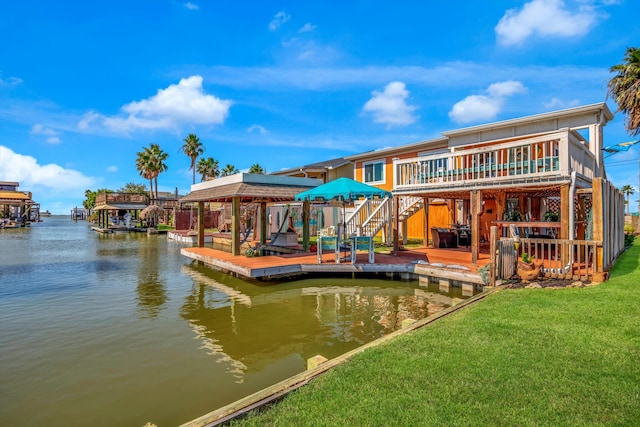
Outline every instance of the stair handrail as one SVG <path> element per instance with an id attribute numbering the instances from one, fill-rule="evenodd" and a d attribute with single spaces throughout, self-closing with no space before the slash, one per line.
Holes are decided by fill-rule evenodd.
<path id="1" fill-rule="evenodd" d="M 345 220 L 345 224 L 347 235 L 352 235 L 356 234 L 358 229 L 357 218 L 359 218 L 362 210 L 367 209 L 368 211 L 371 199 L 366 199 L 358 206 L 354 210 Z"/>
<path id="2" fill-rule="evenodd" d="M 368 218 L 363 221 L 360 227 L 360 231 L 367 231 L 364 235 L 373 237 L 381 230 L 388 221 L 388 214 L 389 210 L 386 205 L 393 199 L 387 197 L 383 199 L 378 199 L 381 201 Z M 375 224 L 375 227 L 370 227 L 370 224 Z"/>
<path id="3" fill-rule="evenodd" d="M 415 205 L 420 203 L 424 200 L 420 197 L 410 196 L 401 196 L 403 197 L 399 197 L 399 215 L 402 216 L 406 213 L 407 209 L 408 210 Z"/>

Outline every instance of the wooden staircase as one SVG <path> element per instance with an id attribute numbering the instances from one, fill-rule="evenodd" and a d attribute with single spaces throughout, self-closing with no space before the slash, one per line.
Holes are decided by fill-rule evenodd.
<path id="1" fill-rule="evenodd" d="M 384 237 L 387 244 L 391 244 L 391 231 L 393 216 L 393 198 L 385 198 L 383 199 L 368 199 L 359 204 L 356 208 L 346 219 L 346 235 L 367 236 L 373 237 L 382 230 L 385 230 Z M 395 199 L 399 204 L 399 221 L 403 222 L 419 211 L 424 208 L 424 199 L 419 197 L 399 196 Z"/>
<path id="2" fill-rule="evenodd" d="M 404 196 L 397 196 L 398 203 L 400 204 L 399 209 L 399 222 L 404 222 L 405 221 L 419 211 L 424 208 L 424 199 L 420 197 Z"/>

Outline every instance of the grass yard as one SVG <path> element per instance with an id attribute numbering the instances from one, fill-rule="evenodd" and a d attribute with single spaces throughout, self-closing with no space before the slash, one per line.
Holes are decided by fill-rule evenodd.
<path id="1" fill-rule="evenodd" d="M 454 313 L 425 327 L 364 352 L 289 395 L 277 404 L 236 421 L 231 425 L 254 426 L 481 426 L 635 426 L 640 424 L 640 240 L 636 239 L 635 244 L 620 256 L 607 283 L 587 288 L 505 290 L 489 296 L 477 304 Z"/>

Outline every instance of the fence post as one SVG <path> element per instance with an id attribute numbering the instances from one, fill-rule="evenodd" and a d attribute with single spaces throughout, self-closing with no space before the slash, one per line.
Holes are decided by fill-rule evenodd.
<path id="1" fill-rule="evenodd" d="M 490 266 L 491 264 L 490 273 L 490 286 L 495 286 L 496 278 L 497 258 L 496 254 L 497 246 L 497 226 L 490 226 Z"/>

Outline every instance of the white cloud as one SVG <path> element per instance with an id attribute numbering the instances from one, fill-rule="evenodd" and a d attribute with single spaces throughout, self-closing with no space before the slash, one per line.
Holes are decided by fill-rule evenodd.
<path id="1" fill-rule="evenodd" d="M 232 104 L 231 100 L 223 100 L 204 92 L 202 86 L 202 76 L 193 76 L 181 79 L 177 85 L 171 85 L 165 89 L 158 90 L 157 94 L 149 98 L 124 105 L 121 109 L 126 115 L 107 117 L 93 111 L 86 113 L 78 123 L 78 129 L 87 131 L 96 126 L 101 126 L 112 132 L 123 133 L 139 130 L 177 129 L 182 124 L 189 124 L 210 125 L 223 123 L 228 115 L 229 109 Z"/>
<path id="2" fill-rule="evenodd" d="M 56 193 L 64 193 L 69 190 L 80 190 L 92 187 L 95 182 L 93 178 L 87 177 L 75 170 L 67 169 L 55 164 L 40 165 L 34 157 L 19 154 L 4 146 L 0 146 L 0 180 L 15 181 L 20 182 L 20 187 L 30 188 L 34 186 L 39 186 L 47 188 Z"/>
<path id="3" fill-rule="evenodd" d="M 313 32 L 317 27 L 316 25 L 312 25 L 311 23 L 307 23 L 302 27 L 300 28 L 298 32 L 301 33 L 309 32 Z"/>
<path id="4" fill-rule="evenodd" d="M 571 37 L 584 35 L 591 29 L 600 15 L 590 2 L 580 2 L 574 10 L 569 10 L 563 0 L 532 0 L 524 5 L 521 9 L 508 9 L 495 28 L 498 42 L 503 45 L 517 45 L 533 35 L 538 35 L 544 37 Z"/>
<path id="5" fill-rule="evenodd" d="M 188 2 L 184 4 L 184 7 L 190 10 L 198 10 L 200 9 L 198 5 L 191 2 Z"/>
<path id="6" fill-rule="evenodd" d="M 290 20 L 291 16 L 287 14 L 283 11 L 279 11 L 273 18 L 269 24 L 269 28 L 272 32 L 276 30 L 285 23 Z"/>
<path id="7" fill-rule="evenodd" d="M 22 79 L 15 77 L 10 77 L 7 79 L 3 79 L 0 72 L 0 86 L 13 86 L 21 84 L 23 82 Z"/>
<path id="8" fill-rule="evenodd" d="M 57 144 L 61 142 L 61 138 L 59 137 L 59 133 L 53 129 L 45 127 L 40 124 L 35 124 L 30 131 L 30 134 L 35 135 L 45 136 L 45 142 L 52 144 Z"/>
<path id="9" fill-rule="evenodd" d="M 262 126 L 261 125 L 253 124 L 247 130 L 247 132 L 252 133 L 255 131 L 263 135 L 269 132 Z"/>
<path id="10" fill-rule="evenodd" d="M 574 107 L 580 105 L 580 101 L 576 99 L 568 101 L 564 101 L 558 97 L 554 97 L 549 101 L 543 103 L 544 108 L 548 110 L 553 110 L 569 108 Z"/>
<path id="11" fill-rule="evenodd" d="M 506 98 L 515 94 L 525 92 L 526 88 L 519 81 L 509 81 L 493 83 L 486 89 L 487 95 L 471 95 L 453 105 L 449 115 L 450 119 L 457 123 L 469 123 L 484 120 L 494 120 L 501 110 Z"/>
<path id="12" fill-rule="evenodd" d="M 409 105 L 405 102 L 409 96 L 409 92 L 406 88 L 404 82 L 395 81 L 388 84 L 385 88 L 383 92 L 375 91 L 372 92 L 373 97 L 364 104 L 363 111 L 369 113 L 373 113 L 375 123 L 384 123 L 389 128 L 395 125 L 404 126 L 414 123 L 418 118 L 411 113 L 418 107 Z"/>
<path id="13" fill-rule="evenodd" d="M 118 171 L 118 167 L 114 165 L 107 167 L 107 172 L 114 173 Z"/>
<path id="14" fill-rule="evenodd" d="M 524 92 L 525 88 L 521 82 L 517 81 L 509 80 L 509 81 L 494 83 L 488 87 L 487 92 L 491 97 L 503 97 L 510 96 L 514 94 Z"/>

